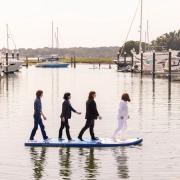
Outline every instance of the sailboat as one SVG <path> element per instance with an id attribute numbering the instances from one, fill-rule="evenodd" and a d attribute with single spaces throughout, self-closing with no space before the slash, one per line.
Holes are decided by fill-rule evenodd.
<path id="1" fill-rule="evenodd" d="M 141 0 L 138 3 L 136 10 L 131 23 L 123 46 L 122 47 L 119 51 L 117 55 L 117 60 L 115 60 L 113 61 L 117 64 L 118 70 L 118 71 L 123 72 L 133 71 L 132 70 L 132 66 L 133 66 L 131 62 L 131 58 L 127 57 L 126 59 L 128 60 L 123 59 L 121 56 L 124 50 L 128 37 L 130 32 L 136 15 L 139 8 L 139 4 L 141 5 L 140 22 L 140 33 L 139 50 L 139 56 L 142 50 L 142 44 L 141 46 L 142 37 L 142 5 L 143 1 Z M 141 61 L 137 58 L 135 58 L 134 61 L 134 63 L 137 63 Z M 133 54 L 135 53 L 134 51 Z"/>
<path id="2" fill-rule="evenodd" d="M 132 67 L 133 71 L 140 72 L 141 70 L 141 53 L 143 53 L 143 71 L 145 74 L 149 74 L 152 73 L 153 63 L 153 51 L 151 50 L 143 52 L 142 49 L 142 26 L 143 8 L 143 0 L 141 0 L 141 4 L 140 19 L 140 33 L 139 50 L 139 54 L 136 54 L 136 53 L 132 51 L 135 61 L 136 59 L 134 66 Z M 156 71 L 162 71 L 165 63 L 165 59 L 168 54 L 167 52 L 157 52 L 155 58 L 156 67 Z M 148 32 L 148 20 L 147 22 L 147 34 Z M 145 35 L 145 40 L 146 38 L 146 34 Z M 145 41 L 145 46 L 146 44 L 146 40 Z M 148 42 L 149 40 L 149 36 L 148 38 Z M 148 37 L 149 35 L 148 34 L 147 35 Z M 149 42 L 147 43 L 149 44 Z"/>
<path id="3" fill-rule="evenodd" d="M 8 25 L 6 25 L 7 35 L 7 52 L 5 53 L 1 52 L 0 56 L 1 55 L 0 59 L 2 67 L 2 71 L 5 73 L 13 73 L 17 71 L 19 71 L 19 70 L 24 62 L 24 61 L 19 60 L 19 53 L 16 54 L 18 54 L 16 59 L 14 56 L 14 53 L 12 53 L 12 57 L 9 57 L 8 55 L 8 61 L 6 61 L 6 56 L 5 54 L 9 52 L 9 36 L 10 38 L 9 34 L 10 36 L 9 32 Z"/>
<path id="4" fill-rule="evenodd" d="M 52 53 L 52 55 L 44 57 L 43 60 L 44 61 L 46 62 L 39 63 L 35 66 L 37 67 L 46 68 L 67 68 L 69 65 L 69 63 L 67 63 L 59 62 L 59 56 L 57 55 L 53 55 Z M 54 47 L 54 29 L 53 20 L 52 23 L 52 50 Z M 57 27 L 56 38 L 56 48 L 59 48 L 58 31 L 58 29 Z"/>

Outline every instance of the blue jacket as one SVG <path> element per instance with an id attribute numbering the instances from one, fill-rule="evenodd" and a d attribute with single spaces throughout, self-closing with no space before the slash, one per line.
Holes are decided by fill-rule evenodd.
<path id="1" fill-rule="evenodd" d="M 41 115 L 42 110 L 41 99 L 37 97 L 36 98 L 34 102 L 34 115 Z"/>

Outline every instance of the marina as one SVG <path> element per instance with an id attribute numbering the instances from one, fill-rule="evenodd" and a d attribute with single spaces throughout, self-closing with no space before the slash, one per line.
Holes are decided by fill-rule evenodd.
<path id="1" fill-rule="evenodd" d="M 27 1 L 19 0 L 11 1 L 7 0 L 1 2 L 0 21 L 0 157 L 0 180 L 119 180 L 123 179 L 132 180 L 180 180 L 180 141 L 180 55 L 179 0 L 156 1 L 138 0 L 115 1 L 105 0 L 81 0 Z"/>
<path id="2" fill-rule="evenodd" d="M 179 115 L 180 101 L 179 94 L 180 84 L 175 82 L 170 83 L 165 79 L 153 79 L 139 74 L 131 73 L 122 73 L 116 72 L 116 65 L 109 69 L 107 65 L 102 65 L 101 69 L 92 69 L 92 64 L 79 64 L 74 68 L 37 68 L 34 66 L 22 67 L 20 72 L 3 76 L 0 80 L 0 106 L 1 110 L 0 117 L 0 128 L 1 144 L 3 144 L 0 155 L 1 160 L 0 169 L 0 179 L 18 179 L 23 172 L 23 178 L 28 179 L 35 179 L 40 178 L 49 179 L 68 178 L 70 179 L 88 177 L 90 176 L 96 179 L 106 179 L 107 176 L 113 179 L 123 178 L 127 179 L 148 179 L 156 179 L 157 175 L 161 179 L 171 179 L 171 177 L 179 177 L 179 154 L 180 146 L 177 142 L 179 138 Z M 96 91 L 98 108 L 102 116 L 102 120 L 97 120 L 95 130 L 96 136 L 107 138 L 111 136 L 116 126 L 116 118 L 117 108 L 122 92 L 129 92 L 132 101 L 129 104 L 129 110 L 130 118 L 128 121 L 128 128 L 124 138 L 143 137 L 143 141 L 142 145 L 126 147 L 115 147 L 106 149 L 92 148 L 76 148 L 24 147 L 24 142 L 28 140 L 33 123 L 33 104 L 35 91 L 40 88 L 44 90 L 43 103 L 43 109 L 47 117 L 47 121 L 44 121 L 49 138 L 57 138 L 60 124 L 59 115 L 61 111 L 61 105 L 64 92 L 70 91 L 72 95 L 72 103 L 83 112 L 81 116 L 73 114 L 70 122 L 72 138 L 76 139 L 79 131 L 84 123 L 85 103 L 88 93 L 92 88 L 91 83 Z M 38 131 L 36 137 L 37 141 L 42 139 L 40 131 Z M 89 138 L 88 132 L 84 134 L 84 138 Z M 65 131 L 62 136 L 66 138 Z M 8 133 L 13 134 L 13 139 Z M 82 171 L 77 173 L 77 168 Z M 16 147 L 16 150 L 12 150 L 12 147 Z M 65 170 L 70 173 L 64 174 Z M 84 83 L 88 81 L 84 87 Z M 64 166 L 68 163 L 68 167 Z"/>

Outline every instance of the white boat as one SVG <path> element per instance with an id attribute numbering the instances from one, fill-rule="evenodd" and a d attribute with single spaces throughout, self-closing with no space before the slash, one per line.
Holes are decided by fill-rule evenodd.
<path id="1" fill-rule="evenodd" d="M 23 66 L 21 65 L 25 62 L 20 60 L 14 59 L 10 58 L 12 59 L 8 59 L 8 64 L 6 65 L 5 61 L 2 62 L 4 62 L 2 66 L 2 71 L 5 73 L 13 73 L 19 71 L 19 69 Z"/>
<path id="2" fill-rule="evenodd" d="M 172 57 L 171 62 L 171 72 L 180 72 L 180 57 Z M 169 61 L 167 60 L 165 64 L 164 71 L 165 72 L 169 72 Z"/>
<path id="3" fill-rule="evenodd" d="M 19 71 L 19 70 L 24 62 L 24 61 L 19 60 L 19 57 L 16 58 L 18 59 L 14 58 L 14 52 L 12 53 L 12 57 L 8 57 L 8 62 L 6 62 L 6 54 L 2 52 L 0 54 L 0 61 L 2 65 L 2 71 L 5 73 L 12 73 L 18 71 Z M 9 33 L 8 26 L 9 25 L 6 25 L 7 31 L 7 53 L 9 50 L 9 37 L 11 37 Z"/>

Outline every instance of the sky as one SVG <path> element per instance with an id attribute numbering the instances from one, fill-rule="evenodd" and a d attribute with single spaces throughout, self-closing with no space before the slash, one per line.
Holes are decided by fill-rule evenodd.
<path id="1" fill-rule="evenodd" d="M 53 19 L 54 29 L 59 28 L 59 48 L 80 47 L 89 47 L 112 46 L 121 46 L 124 42 L 139 0 L 0 0 L 1 9 L 0 10 L 0 48 L 6 47 L 6 24 L 8 24 L 10 33 L 15 43 L 17 48 L 35 48 L 50 47 L 52 46 L 51 25 Z M 147 31 L 146 25 L 147 19 L 149 23 L 149 37 L 150 41 L 163 34 L 172 31 L 180 29 L 180 0 L 143 0 L 143 39 L 145 39 L 145 31 Z M 128 40 L 139 40 L 140 9 L 139 9 L 130 33 L 129 35 Z M 10 48 L 14 48 L 11 38 L 9 40 Z"/>

